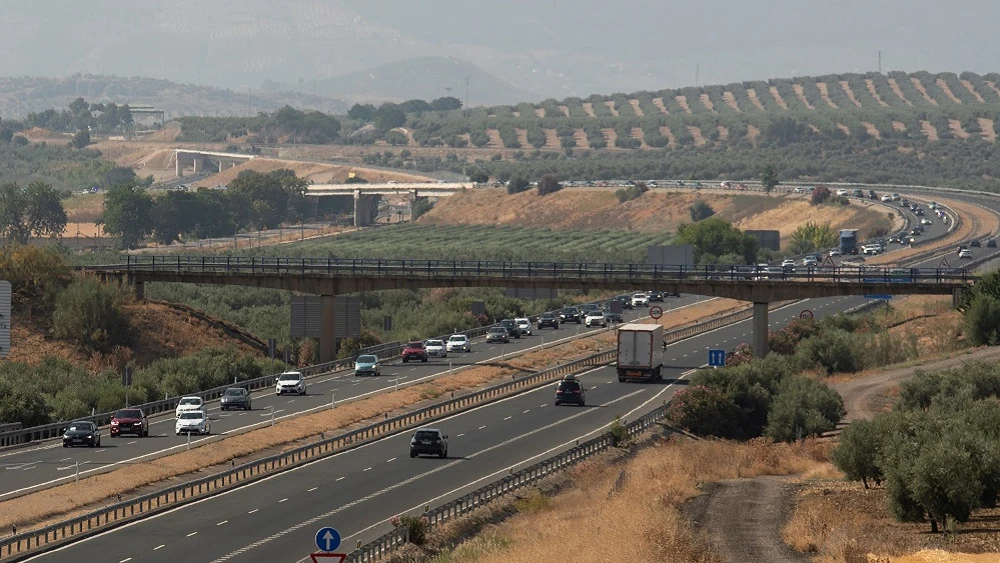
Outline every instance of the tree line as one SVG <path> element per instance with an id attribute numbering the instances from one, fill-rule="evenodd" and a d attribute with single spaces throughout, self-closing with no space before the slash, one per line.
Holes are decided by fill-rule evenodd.
<path id="1" fill-rule="evenodd" d="M 162 196 L 154 198 L 134 182 L 119 183 L 106 193 L 104 211 L 100 221 L 107 233 L 118 238 L 123 249 L 134 248 L 150 236 L 159 244 L 169 244 L 186 236 L 197 238 L 231 237 L 242 229 L 273 229 L 288 221 L 299 221 L 311 211 L 304 191 L 309 182 L 287 169 L 278 169 L 265 174 L 254 171 L 243 171 L 231 182 L 226 190 L 201 188 L 196 191 L 170 191 Z"/>

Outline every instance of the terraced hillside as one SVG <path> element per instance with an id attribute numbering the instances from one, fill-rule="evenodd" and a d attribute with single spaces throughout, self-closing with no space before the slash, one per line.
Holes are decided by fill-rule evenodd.
<path id="1" fill-rule="evenodd" d="M 442 115 L 411 116 L 408 125 L 414 140 L 411 145 L 500 147 L 490 139 L 500 139 L 503 148 L 525 150 L 553 148 L 551 138 L 558 138 L 560 148 L 651 149 L 670 146 L 717 146 L 748 141 L 820 138 L 903 139 L 926 141 L 956 138 L 995 142 L 995 123 L 1000 114 L 1000 74 L 911 73 L 893 72 L 886 75 L 875 73 L 801 77 L 622 94 L 600 95 L 507 106 L 475 108 L 465 118 L 442 119 Z"/>

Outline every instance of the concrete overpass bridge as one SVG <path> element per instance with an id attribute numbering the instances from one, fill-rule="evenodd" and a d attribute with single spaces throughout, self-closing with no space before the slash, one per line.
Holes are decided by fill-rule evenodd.
<path id="1" fill-rule="evenodd" d="M 749 266 L 676 266 L 668 265 L 474 261 L 307 259 L 128 255 L 121 263 L 80 267 L 85 272 L 133 285 L 140 299 L 146 282 L 169 282 L 243 286 L 293 291 L 321 296 L 320 362 L 335 359 L 335 296 L 365 291 L 449 287 L 541 288 L 634 291 L 651 289 L 736 299 L 753 303 L 754 355 L 763 356 L 767 351 L 768 323 L 768 302 L 851 295 L 954 294 L 974 285 L 979 276 L 963 268 L 897 268 L 817 267 L 777 273 L 772 269 Z"/>
<path id="2" fill-rule="evenodd" d="M 189 163 L 195 174 L 203 172 L 210 166 L 220 172 L 251 160 L 257 155 L 235 153 L 204 151 L 193 149 L 175 149 L 175 172 L 177 178 L 182 178 L 186 167 Z"/>
<path id="3" fill-rule="evenodd" d="M 413 204 L 418 197 L 440 197 L 449 196 L 474 187 L 474 183 L 406 183 L 386 182 L 388 183 L 344 184 L 314 184 L 307 187 L 306 196 L 353 196 L 355 205 L 354 222 L 355 226 L 365 226 L 370 224 L 371 211 L 375 201 L 374 195 L 408 195 L 410 220 L 412 220 L 412 212 Z"/>

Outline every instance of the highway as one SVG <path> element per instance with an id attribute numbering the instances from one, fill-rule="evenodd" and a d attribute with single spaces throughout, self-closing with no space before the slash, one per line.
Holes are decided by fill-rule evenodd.
<path id="1" fill-rule="evenodd" d="M 577 439 L 591 437 L 619 415 L 632 418 L 653 408 L 684 386 L 684 378 L 705 362 L 707 348 L 731 348 L 751 341 L 751 322 L 745 321 L 682 341 L 667 348 L 664 384 L 619 383 L 611 367 L 595 368 L 581 377 L 588 389 L 588 407 L 553 407 L 550 385 L 431 424 L 450 434 L 450 459 L 408 458 L 407 432 L 288 471 L 222 494 L 186 505 L 29 559 L 49 561 L 207 561 L 306 561 L 313 548 L 313 534 L 322 526 L 335 526 L 345 538 L 344 552 L 360 541 L 365 542 L 389 529 L 388 517 L 446 501 L 474 489 L 506 472 L 571 446 Z M 818 318 L 864 303 L 858 296 L 812 300 L 771 312 L 771 330 L 779 328 L 808 307 Z M 354 379 L 337 376 L 310 384 L 310 393 L 324 392 L 313 407 L 286 402 L 292 398 L 269 398 L 276 406 L 282 402 L 294 409 L 324 408 L 335 384 L 346 393 L 346 385 L 355 386 Z M 434 369 L 431 365 L 405 366 L 404 370 L 416 368 L 410 378 L 430 377 Z M 672 305 L 694 303 L 693 296 L 667 301 Z M 940 256 L 916 266 L 936 267 Z M 538 343 L 538 334 L 518 344 L 522 346 Z M 379 385 L 391 385 L 392 376 L 382 375 Z M 357 393 L 374 391 L 374 385 L 350 391 Z M 497 351 L 477 350 L 485 359 Z M 367 378 L 355 385 L 367 385 Z"/>
<path id="2" fill-rule="evenodd" d="M 330 407 L 335 395 L 338 404 L 393 389 L 397 384 L 402 385 L 425 381 L 447 373 L 450 361 L 454 367 L 476 363 L 496 363 L 513 354 L 598 330 L 571 323 L 564 323 L 556 330 L 547 328 L 540 331 L 533 327 L 533 335 L 511 340 L 509 344 L 486 344 L 483 338 L 474 339 L 472 353 L 452 353 L 446 359 L 432 358 L 426 363 L 414 362 L 402 364 L 398 359 L 385 364 L 380 377 L 356 377 L 351 373 L 342 372 L 323 375 L 308 379 L 307 396 L 275 396 L 272 389 L 252 395 L 252 411 L 221 411 L 217 401 L 208 404 L 212 435 L 206 436 L 192 436 L 189 443 L 192 447 L 219 440 L 229 435 L 245 432 L 271 423 L 272 408 L 275 421 Z M 77 470 L 81 477 L 108 470 L 124 464 L 139 463 L 188 448 L 188 437 L 174 435 L 174 418 L 172 412 L 150 418 L 150 437 L 125 436 L 111 438 L 106 428 L 102 430 L 101 448 L 62 448 L 61 438 L 0 453 L 0 465 L 4 477 L 0 482 L 0 500 L 75 479 Z M 680 298 L 669 298 L 661 305 L 665 311 L 688 306 L 708 298 L 697 296 L 685 296 Z M 648 309 L 624 310 L 624 317 L 628 320 L 646 316 Z"/>

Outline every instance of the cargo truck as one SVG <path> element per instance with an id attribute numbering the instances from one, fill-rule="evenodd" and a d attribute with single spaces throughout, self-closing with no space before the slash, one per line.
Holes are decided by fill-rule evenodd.
<path id="1" fill-rule="evenodd" d="M 622 382 L 631 379 L 636 379 L 650 381 L 658 381 L 662 379 L 663 352 L 663 327 L 658 324 L 650 324 L 628 323 L 618 328 L 617 366 L 618 380 Z"/>
<path id="2" fill-rule="evenodd" d="M 839 242 L 839 249 L 842 255 L 855 255 L 858 253 L 857 242 L 858 229 L 845 229 L 840 231 Z"/>

